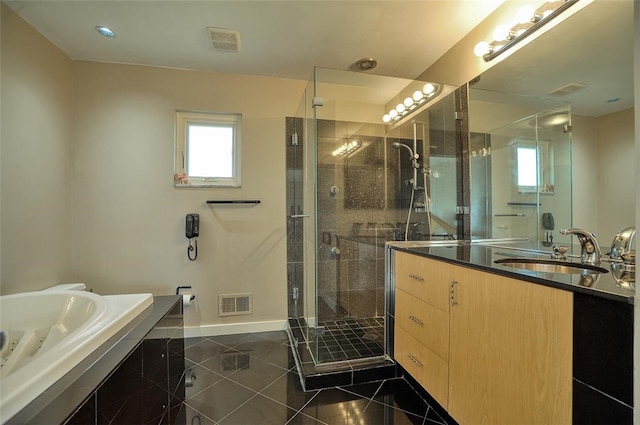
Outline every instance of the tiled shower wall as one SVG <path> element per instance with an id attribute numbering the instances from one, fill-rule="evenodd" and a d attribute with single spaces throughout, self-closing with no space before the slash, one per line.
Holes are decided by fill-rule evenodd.
<path id="1" fill-rule="evenodd" d="M 286 117 L 286 188 L 287 210 L 287 265 L 288 317 L 293 318 L 303 317 L 304 310 L 303 259 L 303 232 L 306 221 L 302 219 L 292 218 L 290 216 L 303 214 L 303 195 L 304 173 L 303 166 L 304 144 L 303 119 Z"/>

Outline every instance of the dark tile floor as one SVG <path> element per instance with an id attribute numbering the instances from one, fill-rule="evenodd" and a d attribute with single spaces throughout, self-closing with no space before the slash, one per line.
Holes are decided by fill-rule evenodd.
<path id="1" fill-rule="evenodd" d="M 186 396 L 179 416 L 180 422 L 189 425 L 221 424 L 254 425 L 285 424 L 356 424 L 361 425 L 394 424 L 447 424 L 403 378 L 390 379 L 380 382 L 302 392 L 286 333 L 282 331 L 226 336 L 185 339 L 185 358 L 187 373 L 193 385 L 186 388 Z"/>

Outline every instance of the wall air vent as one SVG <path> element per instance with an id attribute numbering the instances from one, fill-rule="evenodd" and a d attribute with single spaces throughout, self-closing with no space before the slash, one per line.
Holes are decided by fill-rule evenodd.
<path id="1" fill-rule="evenodd" d="M 575 92 L 583 89 L 587 87 L 587 84 L 579 83 L 571 83 L 566 85 L 565 85 L 548 92 L 549 95 L 558 96 L 564 96 Z"/>
<path id="2" fill-rule="evenodd" d="M 219 296 L 219 316 L 226 316 L 250 314 L 252 313 L 252 294 L 228 294 Z"/>
<path id="3" fill-rule="evenodd" d="M 234 52 L 240 51 L 240 36 L 239 31 L 220 28 L 208 27 L 210 38 L 213 47 L 218 50 Z"/>

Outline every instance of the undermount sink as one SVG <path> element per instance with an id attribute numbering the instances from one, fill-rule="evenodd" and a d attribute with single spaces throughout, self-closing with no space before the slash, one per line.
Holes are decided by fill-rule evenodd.
<path id="1" fill-rule="evenodd" d="M 583 274 L 608 273 L 607 269 L 595 265 L 569 262 L 565 261 L 548 259 L 520 258 L 507 258 L 495 260 L 494 263 L 499 264 L 518 269 L 540 272 L 564 274 Z"/>

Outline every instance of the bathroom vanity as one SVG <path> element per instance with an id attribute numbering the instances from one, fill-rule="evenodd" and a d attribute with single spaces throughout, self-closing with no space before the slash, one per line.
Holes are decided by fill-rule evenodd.
<path id="1" fill-rule="evenodd" d="M 388 330 L 393 337 L 388 349 L 396 361 L 461 425 L 480 423 L 505 424 L 632 423 L 633 371 L 633 290 L 620 284 L 611 272 L 587 278 L 578 274 L 545 273 L 509 268 L 493 262 L 497 259 L 524 256 L 523 252 L 511 246 L 459 243 L 444 245 L 390 243 L 387 248 L 387 285 L 392 299 L 388 304 Z"/>

